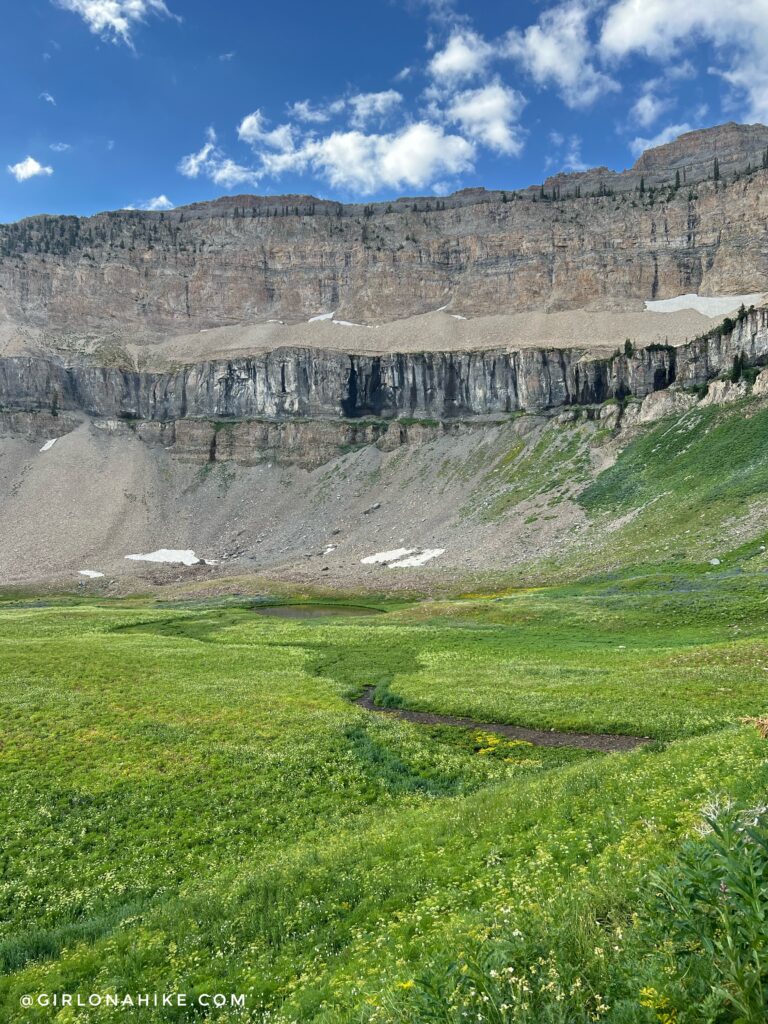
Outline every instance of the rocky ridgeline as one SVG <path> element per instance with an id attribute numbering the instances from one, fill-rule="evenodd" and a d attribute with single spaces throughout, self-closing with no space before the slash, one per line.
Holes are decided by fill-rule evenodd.
<path id="1" fill-rule="evenodd" d="M 572 195 L 577 191 L 583 196 L 593 194 L 644 191 L 672 186 L 688 187 L 717 176 L 722 180 L 739 178 L 767 165 L 768 127 L 761 124 L 744 125 L 732 122 L 713 128 L 693 131 L 683 134 L 673 141 L 644 152 L 630 169 L 618 172 L 601 167 L 575 173 L 554 175 L 544 182 L 544 191 L 560 190 L 564 194 Z"/>
<path id="2" fill-rule="evenodd" d="M 572 405 L 600 404 L 612 398 L 643 397 L 675 384 L 682 388 L 699 386 L 732 370 L 735 360 L 746 367 L 768 363 L 768 307 L 746 312 L 737 321 L 679 347 L 653 345 L 630 353 L 619 351 L 612 357 L 593 358 L 577 350 L 541 349 L 395 354 L 383 356 L 365 356 L 306 349 L 280 349 L 254 357 L 198 363 L 164 374 L 83 365 L 67 366 L 61 360 L 20 357 L 0 359 L 0 405 L 5 411 L 59 413 L 79 412 L 92 416 L 161 424 L 190 419 L 230 421 L 257 419 L 283 421 L 299 419 L 328 420 L 419 418 L 443 421 L 526 412 L 544 412 Z"/>
<path id="3" fill-rule="evenodd" d="M 540 188 L 513 192 L 466 190 L 441 200 L 434 197 L 348 206 L 304 196 L 232 197 L 162 213 L 120 211 L 87 218 L 43 216 L 0 227 L 0 320 L 43 328 L 47 333 L 137 338 L 278 318 L 294 322 L 334 309 L 340 318 L 373 322 L 408 317 L 450 304 L 452 312 L 473 315 L 533 309 L 566 309 L 669 297 L 683 293 L 742 294 L 764 290 L 768 276 L 768 170 L 763 168 L 768 132 L 763 125 L 726 125 L 687 135 L 643 155 L 631 171 L 615 174 L 604 169 L 552 179 Z"/>

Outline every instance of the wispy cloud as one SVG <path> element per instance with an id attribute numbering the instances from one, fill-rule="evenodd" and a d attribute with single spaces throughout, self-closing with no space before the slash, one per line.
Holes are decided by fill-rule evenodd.
<path id="1" fill-rule="evenodd" d="M 643 128 L 648 128 L 657 121 L 662 114 L 669 110 L 673 102 L 670 96 L 660 96 L 657 91 L 659 80 L 653 80 L 646 83 L 642 92 L 630 110 L 630 116 L 632 120 Z"/>
<path id="2" fill-rule="evenodd" d="M 24 160 L 12 165 L 8 165 L 7 170 L 20 183 L 37 176 L 49 176 L 53 174 L 53 168 L 42 164 L 31 156 L 27 156 Z"/>
<path id="3" fill-rule="evenodd" d="M 182 158 L 178 165 L 179 172 L 186 177 L 194 179 L 203 176 L 224 188 L 229 188 L 246 184 L 254 188 L 262 176 L 258 171 L 240 164 L 227 157 L 217 143 L 217 137 L 213 128 L 209 128 L 206 133 L 206 141 L 201 149 Z"/>
<path id="4" fill-rule="evenodd" d="M 175 208 L 175 204 L 164 194 L 162 194 L 137 204 L 124 207 L 124 209 L 133 210 L 135 209 L 147 211 L 167 211 Z"/>
<path id="5" fill-rule="evenodd" d="M 53 151 L 59 153 L 66 152 L 72 148 L 70 144 L 63 142 L 56 142 L 51 144 L 50 144 L 49 148 Z"/>
<path id="6" fill-rule="evenodd" d="M 361 93 L 351 96 L 347 102 L 351 112 L 351 124 L 356 127 L 363 127 L 372 121 L 380 122 L 403 102 L 403 97 L 398 91 L 390 89 L 385 91 L 377 92 Z"/>
<path id="7" fill-rule="evenodd" d="M 132 31 L 151 15 L 178 18 L 168 8 L 164 0 L 51 0 L 56 6 L 79 15 L 92 32 L 114 42 L 122 42 L 133 49 Z"/>
<path id="8" fill-rule="evenodd" d="M 663 129 L 657 134 L 651 138 L 637 137 L 629 142 L 629 147 L 634 156 L 639 157 L 645 150 L 665 144 L 674 140 L 680 135 L 692 130 L 692 126 L 688 123 L 671 124 Z"/>
<path id="9" fill-rule="evenodd" d="M 545 162 L 545 172 L 557 171 L 562 172 L 579 172 L 587 170 L 591 165 L 582 159 L 581 151 L 582 139 L 577 135 L 566 136 L 559 132 L 555 131 L 549 133 L 549 140 L 552 148 Z"/>
<path id="10" fill-rule="evenodd" d="M 357 93 L 322 104 L 314 104 L 309 100 L 303 100 L 292 103 L 287 109 L 288 115 L 301 122 L 312 124 L 324 124 L 345 113 L 352 126 L 363 127 L 371 121 L 381 121 L 403 102 L 402 93 L 392 89 L 379 92 Z"/>
<path id="11" fill-rule="evenodd" d="M 718 0 L 662 0 L 650 0 L 641 4 L 634 0 L 618 0 L 608 8 L 600 34 L 600 49 L 610 60 L 619 61 L 638 53 L 658 61 L 665 67 L 688 63 L 679 56 L 686 46 L 708 42 L 713 49 L 713 64 L 709 70 L 728 82 L 747 103 L 741 114 L 748 119 L 768 119 L 768 0 L 737 0 L 727 5 Z"/>
<path id="12" fill-rule="evenodd" d="M 553 86 L 557 88 L 567 106 L 575 108 L 591 106 L 600 96 L 620 90 L 619 83 L 596 66 L 596 51 L 589 34 L 590 6 L 577 0 L 569 0 L 544 11 L 536 23 L 523 30 L 510 29 L 501 48 L 503 53 L 521 67 L 539 86 Z"/>
<path id="13" fill-rule="evenodd" d="M 49 92 L 45 91 L 39 94 L 39 98 L 43 100 L 51 105 L 56 106 L 56 102 L 54 98 Z"/>

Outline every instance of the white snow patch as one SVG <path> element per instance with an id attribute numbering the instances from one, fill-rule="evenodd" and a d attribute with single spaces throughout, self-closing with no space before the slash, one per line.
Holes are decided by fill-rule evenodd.
<path id="1" fill-rule="evenodd" d="M 333 319 L 333 323 L 337 325 L 345 326 L 366 327 L 372 326 L 343 320 L 339 320 Z"/>
<path id="2" fill-rule="evenodd" d="M 45 452 L 49 450 L 53 447 L 56 442 L 57 438 L 52 438 L 54 439 L 47 440 L 44 444 L 39 450 L 41 452 Z"/>
<path id="3" fill-rule="evenodd" d="M 219 564 L 219 560 L 209 559 L 203 559 L 204 564 L 210 566 L 215 566 Z"/>
<path id="4" fill-rule="evenodd" d="M 336 311 L 331 311 L 331 312 L 318 315 L 311 317 L 308 321 L 309 323 L 322 321 L 333 320 Z"/>
<path id="5" fill-rule="evenodd" d="M 753 293 L 742 295 L 718 296 L 700 296 L 694 293 L 690 293 L 663 300 L 645 300 L 645 308 L 650 311 L 663 313 L 691 309 L 710 317 L 724 316 L 728 313 L 737 310 L 742 303 L 747 307 L 758 304 L 762 298 L 762 293 Z"/>
<path id="6" fill-rule="evenodd" d="M 397 568 L 420 567 L 424 565 L 429 561 L 444 553 L 445 549 L 437 549 L 399 548 L 393 550 L 380 552 L 362 559 L 360 564 L 385 564 L 389 568 Z"/>
<path id="7" fill-rule="evenodd" d="M 80 570 L 79 575 L 90 578 L 100 578 L 104 577 L 104 573 L 96 571 L 90 570 Z"/>
<path id="8" fill-rule="evenodd" d="M 429 561 L 439 556 L 444 553 L 445 549 L 426 549 L 414 555 L 393 562 L 389 564 L 388 568 L 396 568 L 419 567 L 423 566 Z"/>
<path id="9" fill-rule="evenodd" d="M 361 560 L 361 564 L 384 564 L 396 561 L 405 557 L 416 553 L 419 549 L 407 548 L 399 548 L 393 550 L 381 552 L 366 557 Z"/>
<path id="10" fill-rule="evenodd" d="M 147 554 L 131 554 L 124 557 L 129 560 L 144 561 L 160 563 L 183 564 L 189 566 L 199 564 L 200 560 L 195 554 L 194 550 L 159 549 L 155 551 Z"/>
<path id="11" fill-rule="evenodd" d="M 326 546 L 326 547 L 323 552 L 324 556 L 336 550 L 336 545 L 331 544 L 331 545 Z"/>
<path id="12" fill-rule="evenodd" d="M 465 320 L 468 318 L 467 317 L 457 314 L 450 314 L 451 317 L 457 320 Z"/>

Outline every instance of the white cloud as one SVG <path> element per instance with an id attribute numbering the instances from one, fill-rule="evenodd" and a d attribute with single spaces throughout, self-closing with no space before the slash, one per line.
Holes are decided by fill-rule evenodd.
<path id="1" fill-rule="evenodd" d="M 445 47 L 433 56 L 429 65 L 429 70 L 433 77 L 439 80 L 458 81 L 470 78 L 484 71 L 494 54 L 494 48 L 473 30 L 455 27 Z"/>
<path id="2" fill-rule="evenodd" d="M 115 42 L 122 42 L 132 47 L 132 30 L 150 15 L 173 17 L 164 0 L 53 0 L 56 6 L 79 15 L 92 32 Z"/>
<path id="3" fill-rule="evenodd" d="M 484 87 L 455 94 L 447 111 L 448 118 L 461 126 L 465 133 L 495 151 L 511 155 L 518 155 L 523 149 L 522 133 L 518 121 L 526 100 L 517 90 L 506 87 L 498 80 Z"/>
<path id="4" fill-rule="evenodd" d="M 677 81 L 695 78 L 697 73 L 694 64 L 689 60 L 677 60 L 665 69 L 665 78 L 671 81 Z"/>
<path id="5" fill-rule="evenodd" d="M 164 194 L 150 199 L 141 205 L 139 208 L 150 211 L 164 211 L 173 209 L 176 205 Z"/>
<path id="6" fill-rule="evenodd" d="M 390 89 L 379 92 L 359 93 L 322 105 L 315 105 L 309 100 L 296 101 L 287 108 L 289 116 L 301 122 L 318 124 L 325 123 L 347 111 L 349 120 L 353 127 L 362 128 L 372 120 L 381 120 L 402 103 L 403 97 L 397 90 Z M 261 117 L 260 112 L 255 112 Z"/>
<path id="7" fill-rule="evenodd" d="M 312 166 L 324 174 L 332 185 L 353 190 L 362 194 L 370 194 L 381 188 L 401 189 L 405 187 L 424 188 L 445 175 L 453 175 L 471 168 L 475 150 L 470 142 L 458 135 L 447 135 L 441 127 L 422 121 L 406 127 L 398 133 L 366 135 L 358 131 L 337 132 L 322 140 L 308 144 L 308 158 Z"/>
<path id="8" fill-rule="evenodd" d="M 402 102 L 403 98 L 401 94 L 395 90 L 390 89 L 382 92 L 360 93 L 349 98 L 348 104 L 352 111 L 351 122 L 353 126 L 362 128 L 372 120 L 381 120 Z"/>
<path id="9" fill-rule="evenodd" d="M 761 47 L 754 52 L 754 59 L 749 58 L 736 62 L 730 70 L 709 69 L 713 73 L 718 74 L 741 94 L 745 94 L 748 100 L 748 106 L 743 115 L 748 121 L 768 121 L 768 61 L 765 48 Z"/>
<path id="10" fill-rule="evenodd" d="M 317 107 L 313 107 L 310 100 L 303 100 L 294 103 L 288 107 L 288 112 L 290 116 L 303 122 L 312 123 L 322 123 L 327 122 L 330 118 L 330 112 L 325 108 Z"/>
<path id="11" fill-rule="evenodd" d="M 635 122 L 644 128 L 650 127 L 665 112 L 669 109 L 672 104 L 671 99 L 659 97 L 654 90 L 658 83 L 654 81 L 646 83 L 645 90 L 638 98 L 631 109 L 630 115 Z"/>
<path id="12" fill-rule="evenodd" d="M 266 146 L 279 151 L 287 151 L 294 149 L 293 128 L 288 124 L 282 124 L 271 130 L 267 130 L 267 120 L 259 109 L 244 117 L 238 128 L 238 138 L 254 147 Z"/>
<path id="13" fill-rule="evenodd" d="M 683 46 L 702 41 L 710 42 L 723 63 L 713 70 L 747 98 L 746 117 L 750 119 L 768 118 L 768 0 L 732 0 L 727 4 L 714 0 L 641 0 L 619 0 L 609 8 L 602 27 L 600 42 L 603 53 L 610 58 L 620 59 L 637 52 L 662 61 L 670 61 Z"/>
<path id="14" fill-rule="evenodd" d="M 549 154 L 545 161 L 545 172 L 556 170 L 562 172 L 578 172 L 587 170 L 591 165 L 582 160 L 581 151 L 581 139 L 577 134 L 566 138 L 562 133 L 554 131 L 549 134 L 549 139 L 554 151 Z"/>
<path id="15" fill-rule="evenodd" d="M 49 147 L 52 151 L 60 153 L 65 152 L 72 148 L 70 144 L 62 142 L 57 142 L 55 143 L 51 143 Z"/>
<path id="16" fill-rule="evenodd" d="M 581 139 L 575 135 L 570 137 L 566 150 L 563 165 L 563 169 L 570 172 L 579 172 L 587 170 L 591 165 L 583 160 L 581 154 Z"/>
<path id="17" fill-rule="evenodd" d="M 541 87 L 554 84 L 559 90 L 566 104 L 573 108 L 590 106 L 602 95 L 620 89 L 616 81 L 596 68 L 593 61 L 594 51 L 588 32 L 590 9 L 578 0 L 569 0 L 543 12 L 536 24 L 530 26 L 523 31 L 512 29 L 507 34 L 502 49 L 506 56 L 516 61 Z"/>
<path id="18" fill-rule="evenodd" d="M 262 176 L 259 172 L 239 164 L 228 158 L 213 161 L 210 165 L 209 175 L 214 183 L 228 189 L 241 185 L 248 185 L 255 188 Z"/>
<path id="19" fill-rule="evenodd" d="M 210 127 L 206 134 L 206 141 L 199 151 L 189 154 L 181 159 L 176 169 L 187 178 L 197 178 L 203 175 L 224 188 L 230 188 L 244 184 L 256 187 L 262 175 L 259 171 L 237 163 L 226 156 L 218 145 L 215 131 Z"/>
<path id="20" fill-rule="evenodd" d="M 394 77 L 394 81 L 400 82 L 404 81 L 410 78 L 413 73 L 413 67 L 407 66 L 401 69 Z"/>
<path id="21" fill-rule="evenodd" d="M 218 59 L 223 62 L 228 62 L 234 59 L 235 55 L 235 51 L 230 51 L 232 52 L 228 52 L 220 54 Z"/>
<path id="22" fill-rule="evenodd" d="M 53 174 L 53 168 L 41 164 L 31 156 L 27 156 L 23 161 L 7 167 L 8 172 L 14 176 L 18 182 L 22 182 L 37 176 L 49 176 Z"/>
<path id="23" fill-rule="evenodd" d="M 254 148 L 258 161 L 258 166 L 249 167 L 238 164 L 223 153 L 211 129 L 203 148 L 181 159 L 178 169 L 185 176 L 194 178 L 204 175 L 215 183 L 227 188 L 242 184 L 255 185 L 266 176 L 275 178 L 285 173 L 300 173 L 310 169 L 336 187 L 362 194 L 370 194 L 381 189 L 425 188 L 446 177 L 472 168 L 475 151 L 472 142 L 459 135 L 447 134 L 442 127 L 426 122 L 411 124 L 397 132 L 382 134 L 367 134 L 359 130 L 335 131 L 323 138 L 308 135 L 297 145 L 280 149 L 265 143 L 263 118 L 254 122 L 249 122 L 241 134 Z"/>
<path id="24" fill-rule="evenodd" d="M 634 156 L 639 157 L 645 150 L 665 144 L 674 140 L 680 135 L 692 130 L 692 126 L 687 123 L 668 125 L 655 136 L 651 138 L 636 137 L 629 144 L 629 148 Z"/>
<path id="25" fill-rule="evenodd" d="M 600 43 L 604 52 L 613 57 L 623 57 L 633 52 L 644 52 L 647 56 L 660 57 L 671 56 L 675 50 L 681 37 L 700 31 L 707 22 L 713 28 L 714 7 L 721 11 L 724 5 L 707 0 L 695 2 L 677 0 L 619 0 L 608 9 L 602 28 Z M 738 6 L 741 0 L 735 0 L 734 6 Z"/>
<path id="26" fill-rule="evenodd" d="M 44 90 L 38 97 L 51 105 L 56 106 L 56 102 L 54 97 L 48 92 Z"/>
<path id="27" fill-rule="evenodd" d="M 206 168 L 210 160 L 214 159 L 214 155 L 217 151 L 215 131 L 210 127 L 206 133 L 206 142 L 198 152 L 190 154 L 182 158 L 177 169 L 185 176 L 191 178 L 197 178 Z"/>

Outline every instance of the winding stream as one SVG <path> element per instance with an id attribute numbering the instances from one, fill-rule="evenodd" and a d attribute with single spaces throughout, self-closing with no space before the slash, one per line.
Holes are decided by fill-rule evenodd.
<path id="1" fill-rule="evenodd" d="M 354 703 L 372 712 L 391 715 L 411 722 L 426 725 L 444 725 L 478 730 L 528 742 L 538 746 L 569 747 L 606 752 L 622 752 L 634 749 L 650 742 L 649 737 L 609 734 L 588 734 L 533 729 L 503 724 L 482 722 L 469 718 L 450 716 L 376 705 L 374 698 L 375 687 L 370 685 Z"/>

